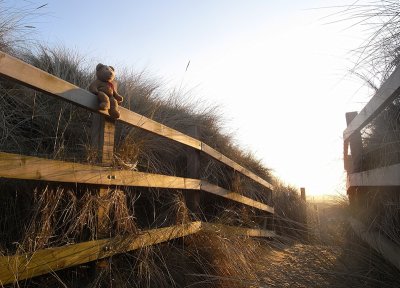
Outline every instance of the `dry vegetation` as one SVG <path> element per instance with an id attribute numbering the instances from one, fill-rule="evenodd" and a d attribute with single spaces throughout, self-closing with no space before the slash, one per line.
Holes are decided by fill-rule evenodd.
<path id="1" fill-rule="evenodd" d="M 367 0 L 365 1 L 356 1 L 349 5 L 332 7 L 332 12 L 329 19 L 334 22 L 339 21 L 346 21 L 350 30 L 353 26 L 362 27 L 367 36 L 359 47 L 350 52 L 353 60 L 355 58 L 354 66 L 350 71 L 365 81 L 366 84 L 375 89 L 377 89 L 399 64 L 400 24 L 400 14 L 399 16 L 400 5 L 397 1 L 383 0 Z"/>
<path id="2" fill-rule="evenodd" d="M 111 205 L 109 236 L 134 234 L 147 229 L 169 226 L 186 222 L 197 217 L 190 214 L 185 204 L 183 191 L 167 189 L 127 188 L 114 189 L 104 198 L 99 197 L 95 188 L 88 185 L 62 185 L 37 182 L 0 179 L 0 254 L 5 255 L 20 254 L 90 240 L 97 239 L 96 214 L 99 207 L 105 201 Z M 254 239 L 202 232 L 196 235 L 145 248 L 113 257 L 109 269 L 96 274 L 91 263 L 21 282 L 14 286 L 33 287 L 182 287 L 186 285 L 206 287 L 247 287 L 261 282 L 254 266 L 260 247 L 268 242 Z M 86 163 L 96 163 L 96 152 L 90 143 L 92 114 L 81 108 L 68 104 L 7 80 L 0 78 L 0 145 L 1 151 Z M 233 136 L 222 133 L 223 120 L 217 107 L 204 105 L 174 91 L 165 91 L 157 81 L 145 76 L 145 73 L 118 72 L 119 92 L 125 96 L 123 106 L 180 131 L 187 133 L 194 125 L 199 127 L 200 139 L 268 181 L 275 181 L 269 170 L 251 153 L 245 152 L 235 145 Z M 39 68 L 85 89 L 94 77 L 93 70 L 95 65 L 66 49 L 50 48 L 40 45 L 26 45 L 26 17 L 30 17 L 30 11 L 2 10 L 0 14 L 0 35 L 1 49 Z M 138 129 L 117 124 L 113 167 L 163 174 L 182 176 L 186 175 L 186 157 L 189 150 L 182 145 Z M 218 185 L 272 205 L 273 201 L 268 190 L 209 157 L 201 156 L 201 178 Z M 265 220 L 272 221 L 267 215 L 246 206 L 232 203 L 212 195 L 206 195 L 200 217 L 204 220 L 245 227 L 259 227 Z M 295 189 L 281 185 L 275 199 L 280 221 L 296 226 L 299 214 L 295 212 L 298 199 Z M 282 234 L 291 232 L 291 228 L 282 229 Z"/>
<path id="3" fill-rule="evenodd" d="M 280 237 L 273 241 L 205 232 L 115 256 L 110 261 L 110 267 L 99 274 L 94 273 L 93 263 L 63 270 L 12 285 L 18 287 L 347 287 L 399 287 L 398 271 L 384 261 L 372 250 L 355 238 L 345 222 L 349 209 L 345 201 L 317 210 L 301 202 L 297 189 L 283 184 L 253 155 L 235 146 L 233 137 L 222 133 L 223 122 L 218 107 L 205 105 L 175 91 L 165 91 L 159 83 L 142 72 L 136 73 L 127 71 L 118 73 L 121 94 L 125 96 L 123 106 L 187 134 L 194 125 L 199 127 L 200 139 L 273 184 L 275 189 L 272 200 L 269 191 L 207 156 L 201 156 L 201 178 L 218 185 L 272 205 L 277 210 L 274 218 L 248 207 L 230 202 L 212 195 L 206 195 L 202 205 L 202 215 L 192 215 L 186 206 L 184 191 L 168 189 L 124 188 L 113 190 L 104 198 L 100 198 L 93 187 L 86 185 L 61 185 L 0 179 L 0 255 L 31 252 L 45 248 L 65 245 L 97 238 L 96 215 L 99 206 L 104 200 L 111 204 L 109 236 L 131 235 L 143 230 L 180 224 L 199 217 L 204 220 L 244 227 L 258 227 L 264 223 L 273 224 Z M 2 151 L 87 163 L 96 163 L 96 152 L 90 143 L 92 114 L 83 109 L 70 105 L 6 80 L 0 79 L 0 147 Z M 94 77 L 92 69 L 96 65 L 65 49 L 51 49 L 44 46 L 26 46 L 26 25 L 22 24 L 32 11 L 3 10 L 0 14 L 0 46 L 2 50 L 17 56 L 27 62 L 85 89 Z M 182 145 L 137 129 L 117 124 L 114 167 L 181 176 L 186 175 L 186 158 L 188 150 Z M 373 196 L 383 201 L 370 202 L 379 206 L 368 221 L 379 227 L 397 243 L 398 199 L 391 193 L 384 197 Z M 15 24 L 9 19 L 17 19 Z M 307 214 L 308 224 L 304 221 Z"/>
<path id="4" fill-rule="evenodd" d="M 361 131 L 363 146 L 361 169 L 363 171 L 388 166 L 395 164 L 400 163 L 400 98 L 398 97 L 387 106 L 376 118 Z"/>

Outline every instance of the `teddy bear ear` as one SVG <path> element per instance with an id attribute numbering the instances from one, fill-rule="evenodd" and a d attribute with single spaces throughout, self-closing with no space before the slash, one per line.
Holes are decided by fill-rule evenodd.
<path id="1" fill-rule="evenodd" d="M 114 67 L 113 66 L 109 66 L 111 70 L 115 71 Z"/>
<path id="2" fill-rule="evenodd" d="M 104 65 L 101 63 L 99 63 L 96 67 L 96 71 L 99 71 Z"/>

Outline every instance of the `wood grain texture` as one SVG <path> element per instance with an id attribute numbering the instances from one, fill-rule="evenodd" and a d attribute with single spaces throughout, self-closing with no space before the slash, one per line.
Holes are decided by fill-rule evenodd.
<path id="1" fill-rule="evenodd" d="M 91 130 L 92 137 L 91 138 L 93 142 L 92 147 L 97 147 L 98 158 L 102 166 L 111 166 L 113 161 L 114 153 L 115 127 L 115 121 L 102 115 L 94 114 Z M 107 238 L 111 236 L 111 227 L 110 214 L 111 204 L 108 197 L 111 191 L 108 186 L 102 186 L 98 189 L 99 203 L 97 214 L 97 225 L 96 229 L 97 239 Z M 101 267 L 105 267 L 107 262 L 106 260 L 100 260 L 101 263 L 97 262 L 97 272 L 100 273 Z"/>
<path id="2" fill-rule="evenodd" d="M 347 176 L 347 190 L 351 187 L 362 186 L 400 186 L 400 164 L 396 164 L 390 166 L 379 168 L 357 173 L 349 174 Z"/>
<path id="3" fill-rule="evenodd" d="M 175 189 L 202 190 L 252 207 L 272 213 L 274 213 L 274 209 L 267 205 L 230 191 L 202 180 L 155 174 L 124 170 L 115 170 L 110 168 L 55 160 L 50 160 L 36 157 L 0 152 L 0 177 L 7 178 L 72 183 L 92 184 L 97 185 L 106 185 L 148 187 Z"/>
<path id="4" fill-rule="evenodd" d="M 151 187 L 179 189 L 200 189 L 200 180 L 171 176 L 132 171 L 126 170 L 115 170 L 110 168 L 62 161 L 45 159 L 41 158 L 8 153 L 0 152 L 0 177 L 7 178 L 35 180 L 52 181 L 59 182 L 104 185 Z"/>
<path id="5" fill-rule="evenodd" d="M 400 89 L 400 67 L 398 67 L 391 75 L 381 86 L 376 93 L 343 132 L 343 137 L 344 141 L 348 140 L 348 139 L 355 131 L 359 131 L 375 117 L 379 113 L 396 97 L 399 95 Z"/>
<path id="6" fill-rule="evenodd" d="M 205 191 L 234 201 L 265 211 L 270 213 L 274 213 L 274 208 L 269 206 L 265 204 L 254 200 L 234 192 L 228 190 L 213 184 L 209 183 L 205 181 L 201 181 L 201 189 Z"/>
<path id="7" fill-rule="evenodd" d="M 201 141 L 186 135 L 180 132 L 144 116 L 124 108 L 120 108 L 121 117 L 118 120 L 127 124 L 143 129 L 147 131 L 164 137 L 175 141 L 190 147 L 200 150 L 201 146 Z"/>
<path id="8" fill-rule="evenodd" d="M 169 227 L 155 229 L 144 231 L 137 235 L 134 235 L 86 242 L 54 248 L 39 250 L 33 253 L 28 254 L 0 257 L 0 283 L 3 285 L 25 279 L 41 275 L 104 258 L 153 245 L 199 232 L 201 228 L 201 222 L 191 222 L 191 223 Z"/>

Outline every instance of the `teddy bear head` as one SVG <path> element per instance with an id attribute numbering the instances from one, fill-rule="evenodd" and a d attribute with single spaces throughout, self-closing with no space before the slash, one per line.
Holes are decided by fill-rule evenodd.
<path id="1" fill-rule="evenodd" d="M 101 63 L 99 63 L 96 67 L 96 75 L 98 80 L 105 82 L 110 82 L 114 80 L 115 76 L 115 72 L 113 67 L 112 66 L 108 66 Z"/>

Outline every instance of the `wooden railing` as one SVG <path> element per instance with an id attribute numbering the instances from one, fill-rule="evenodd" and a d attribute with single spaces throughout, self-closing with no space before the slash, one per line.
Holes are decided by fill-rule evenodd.
<path id="1" fill-rule="evenodd" d="M 366 156 L 365 149 L 362 138 L 363 129 L 372 129 L 367 126 L 373 122 L 377 116 L 390 106 L 400 95 L 400 68 L 397 68 L 360 112 L 352 112 L 346 113 L 347 128 L 343 132 L 344 148 L 344 166 L 347 173 L 347 193 L 349 197 L 350 205 L 354 210 L 368 209 L 365 205 L 365 200 L 368 189 L 380 187 L 384 191 L 389 188 L 400 187 L 400 163 L 391 163 L 394 161 L 388 161 L 389 165 L 380 165 L 377 167 L 367 168 L 371 165 L 366 166 Z M 400 248 L 388 239 L 378 231 L 374 231 L 357 219 L 351 218 L 350 223 L 354 231 L 358 235 L 385 258 L 400 270 Z M 392 143 L 399 146 L 400 143 Z M 384 129 L 391 129 L 389 126 Z M 351 154 L 348 153 L 350 148 Z"/>
<path id="2" fill-rule="evenodd" d="M 127 170 L 117 170 L 110 167 L 114 148 L 114 137 L 115 121 L 108 117 L 107 111 L 99 111 L 97 97 L 89 92 L 34 67 L 5 53 L 0 52 L 0 76 L 54 97 L 62 101 L 66 101 L 100 115 L 95 125 L 93 136 L 98 145 L 101 155 L 101 165 L 93 165 L 54 160 L 31 156 L 0 152 L 0 178 L 23 179 L 51 182 L 84 184 L 97 185 L 100 196 L 106 192 L 109 186 L 124 186 L 151 187 L 188 190 L 192 196 L 189 202 L 194 202 L 194 206 L 199 205 L 197 193 L 204 191 L 260 210 L 272 214 L 274 213 L 274 208 L 266 204 L 218 186 L 201 179 L 180 177 Z M 274 237 L 274 231 L 236 227 L 197 221 L 185 224 L 148 230 L 142 232 L 137 235 L 111 238 L 106 237 L 107 207 L 103 207 L 98 210 L 98 234 L 102 239 L 60 247 L 44 249 L 26 254 L 4 256 L 0 257 L 0 281 L 2 285 L 100 259 L 125 252 L 203 231 L 211 231 L 238 235 L 262 237 Z M 120 122 L 172 140 L 205 154 L 224 164 L 266 188 L 272 190 L 272 185 L 260 177 L 201 141 L 127 109 L 120 107 Z M 199 161 L 194 154 L 194 162 Z"/>
<path id="3" fill-rule="evenodd" d="M 344 149 L 344 164 L 348 174 L 347 181 L 347 190 L 352 187 L 367 186 L 388 186 L 399 185 L 400 181 L 400 165 L 397 164 L 371 170 L 363 171 L 362 162 L 362 156 L 363 150 L 361 136 L 361 130 L 368 124 L 381 112 L 397 97 L 400 95 L 400 70 L 398 67 L 376 93 L 363 109 L 359 113 L 353 112 L 346 113 L 346 119 L 349 126 L 343 131 Z M 351 155 L 349 155 L 349 147 L 350 145 Z"/>

